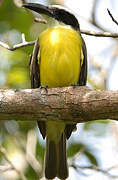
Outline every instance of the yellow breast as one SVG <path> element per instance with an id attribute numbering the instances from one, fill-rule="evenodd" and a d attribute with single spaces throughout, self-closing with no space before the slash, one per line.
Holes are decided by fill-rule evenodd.
<path id="1" fill-rule="evenodd" d="M 80 35 L 74 30 L 68 27 L 58 26 L 57 27 L 49 28 L 41 34 L 39 38 L 40 48 L 40 79 L 41 85 L 44 85 L 50 87 L 58 87 L 69 86 L 72 84 L 76 84 L 78 81 L 80 72 L 81 64 L 81 55 L 82 43 Z"/>

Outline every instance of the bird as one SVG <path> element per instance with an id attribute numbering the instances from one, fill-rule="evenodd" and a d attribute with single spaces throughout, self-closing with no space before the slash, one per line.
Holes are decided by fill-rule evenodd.
<path id="1" fill-rule="evenodd" d="M 34 3 L 27 3 L 22 5 L 23 7 L 34 11 L 42 15 L 46 15 L 47 17 L 51 18 L 52 22 L 48 28 L 47 25 L 45 30 L 39 34 L 38 39 L 38 51 L 36 52 L 36 56 L 35 60 L 31 64 L 31 88 L 47 87 L 50 88 L 60 87 L 77 86 L 85 86 L 87 81 L 87 51 L 85 42 L 81 35 L 79 22 L 77 18 L 68 8 L 58 5 L 49 5 L 47 6 L 42 4 Z M 40 120 L 38 122 L 38 126 L 43 138 L 46 138 L 45 166 L 45 175 L 46 179 L 53 179 L 57 177 L 62 180 L 67 179 L 69 174 L 68 169 L 66 149 L 66 141 L 68 140 L 76 126 L 74 123 L 70 124 L 66 122 L 61 121 L 52 121 L 50 120 L 46 122 Z"/>

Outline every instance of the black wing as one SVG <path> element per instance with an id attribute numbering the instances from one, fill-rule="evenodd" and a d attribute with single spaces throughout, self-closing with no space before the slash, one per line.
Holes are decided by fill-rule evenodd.
<path id="1" fill-rule="evenodd" d="M 82 37 L 82 47 L 83 59 L 83 63 L 81 67 L 80 75 L 78 83 L 80 86 L 85 86 L 87 81 L 87 52 L 86 45 Z"/>
<path id="2" fill-rule="evenodd" d="M 30 65 L 30 74 L 31 84 L 31 88 L 39 88 L 40 86 L 40 74 L 39 63 L 41 62 L 38 62 L 38 58 L 39 48 L 38 40 L 37 40 L 34 46 L 33 54 L 32 55 Z"/>
<path id="3" fill-rule="evenodd" d="M 31 84 L 31 88 L 39 88 L 40 86 L 40 60 L 38 61 L 39 48 L 39 44 L 38 40 L 37 40 L 34 46 L 34 48 L 30 64 L 30 74 Z M 41 121 L 38 121 L 38 126 L 43 137 L 44 139 L 46 135 L 46 133 L 45 122 Z"/>

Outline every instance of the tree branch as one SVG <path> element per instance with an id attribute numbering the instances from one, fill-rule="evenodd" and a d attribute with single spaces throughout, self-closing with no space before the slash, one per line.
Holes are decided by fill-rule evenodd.
<path id="1" fill-rule="evenodd" d="M 33 121 L 40 120 L 45 120 L 43 121 L 52 120 L 61 120 L 71 122 L 86 122 L 94 120 L 105 119 L 107 119 L 118 120 L 118 91 L 103 91 L 99 90 L 99 91 L 87 88 L 87 87 L 68 87 L 64 88 L 56 88 L 48 89 L 48 93 L 43 89 L 35 89 L 13 90 L 0 90 L 0 120 L 24 120 L 22 121 L 29 120 Z"/>
<path id="2" fill-rule="evenodd" d="M 19 48 L 31 45 L 34 45 L 35 43 L 35 41 L 27 42 L 25 38 L 25 36 L 26 35 L 22 34 L 22 42 L 13 46 L 14 47 L 11 47 L 7 44 L 1 41 L 0 42 L 0 46 L 5 48 L 11 51 L 13 51 Z"/>
<path id="3" fill-rule="evenodd" d="M 101 37 L 107 37 L 118 38 L 118 33 L 102 32 L 97 32 L 93 31 L 81 30 L 81 33 L 84 34 L 92 36 Z"/>

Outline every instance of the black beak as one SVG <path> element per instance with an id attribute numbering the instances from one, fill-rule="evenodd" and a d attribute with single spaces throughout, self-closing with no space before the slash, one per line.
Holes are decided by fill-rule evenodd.
<path id="1" fill-rule="evenodd" d="M 51 9 L 47 6 L 42 5 L 37 3 L 26 3 L 28 4 L 23 4 L 22 7 L 24 7 L 34 11 L 40 14 L 44 14 L 50 16 L 50 17 L 54 17 L 53 10 Z"/>

